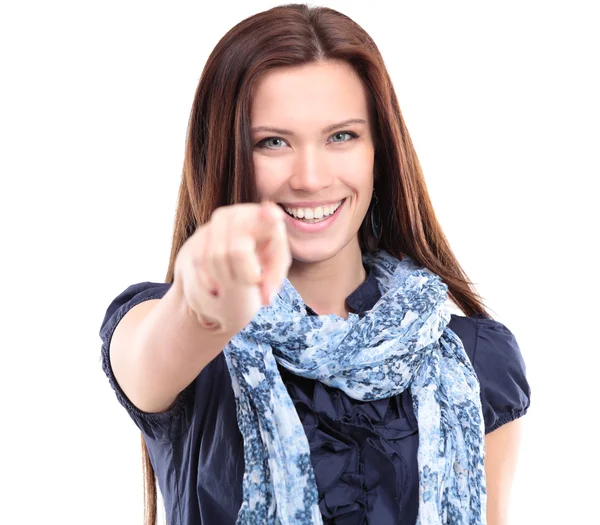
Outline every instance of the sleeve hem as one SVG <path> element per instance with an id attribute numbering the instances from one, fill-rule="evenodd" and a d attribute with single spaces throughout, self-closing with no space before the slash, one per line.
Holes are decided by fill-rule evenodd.
<path id="1" fill-rule="evenodd" d="M 500 416 L 496 421 L 490 428 L 485 430 L 485 434 L 488 434 L 496 430 L 502 426 L 515 420 L 523 416 L 527 413 L 528 409 L 524 408 L 525 409 L 518 410 L 511 413 Z"/>
<path id="2" fill-rule="evenodd" d="M 180 393 L 171 407 L 165 411 L 156 413 L 142 411 L 134 405 L 121 388 L 114 374 L 110 359 L 110 343 L 116 327 L 125 315 L 137 305 L 149 300 L 160 299 L 165 295 L 159 292 L 145 296 L 136 301 L 134 300 L 127 304 L 127 307 L 118 312 L 111 324 L 109 335 L 106 339 L 103 350 L 103 357 L 105 372 L 117 396 L 126 409 L 134 418 L 138 418 L 143 421 L 160 422 L 166 421 L 180 414 L 189 400 L 194 381 Z"/>

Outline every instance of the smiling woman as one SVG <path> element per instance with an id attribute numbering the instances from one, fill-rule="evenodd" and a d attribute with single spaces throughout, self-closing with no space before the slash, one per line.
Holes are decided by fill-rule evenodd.
<path id="1" fill-rule="evenodd" d="M 254 148 L 253 157 L 256 185 L 259 199 L 272 201 L 281 205 L 288 212 L 288 238 L 295 262 L 291 272 L 303 272 L 307 264 L 329 260 L 331 265 L 347 265 L 360 260 L 360 246 L 353 240 L 365 216 L 373 195 L 374 144 L 368 99 L 364 84 L 353 68 L 345 62 L 329 60 L 314 62 L 292 68 L 283 68 L 267 72 L 257 83 L 251 105 L 251 129 Z"/>
<path id="2" fill-rule="evenodd" d="M 156 478 L 163 496 L 169 524 L 380 524 L 504 524 L 517 453 L 518 423 L 529 407 L 530 391 L 518 345 L 508 328 L 491 318 L 451 250 L 433 211 L 421 169 L 380 52 L 368 34 L 349 18 L 331 9 L 289 5 L 262 12 L 239 23 L 221 39 L 207 61 L 192 105 L 170 262 L 165 283 L 141 283 L 130 286 L 109 305 L 101 327 L 103 367 L 120 401 L 141 431 L 146 479 L 146 524 L 156 523 Z"/>

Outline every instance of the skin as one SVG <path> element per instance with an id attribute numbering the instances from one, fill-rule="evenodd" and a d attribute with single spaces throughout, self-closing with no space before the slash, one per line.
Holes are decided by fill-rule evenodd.
<path id="1" fill-rule="evenodd" d="M 323 61 L 297 67 L 277 69 L 266 73 L 257 86 L 252 106 L 251 126 L 254 149 L 253 155 L 257 186 L 261 199 L 278 203 L 312 202 L 346 200 L 342 212 L 331 227 L 321 233 L 300 232 L 288 225 L 287 229 L 292 259 L 288 277 L 308 305 L 320 314 L 334 313 L 346 318 L 348 311 L 345 299 L 365 279 L 357 233 L 370 204 L 373 189 L 374 143 L 367 96 L 363 84 L 352 68 L 344 62 Z M 510 489 L 514 476 L 520 439 L 520 420 L 504 425 L 486 436 L 485 464 L 488 494 L 487 513 L 488 525 L 506 525 Z M 364 121 L 337 125 L 351 119 Z"/>
<path id="2" fill-rule="evenodd" d="M 496 430 L 486 435 L 485 442 L 485 466 L 488 497 L 487 502 L 487 525 L 509 525 L 509 519 L 508 511 L 510 500 L 510 492 L 516 469 L 522 429 L 522 419 L 517 419 L 500 427 Z"/>
<path id="3" fill-rule="evenodd" d="M 357 233 L 371 201 L 373 189 L 374 147 L 366 94 L 362 82 L 348 64 L 328 61 L 313 63 L 304 66 L 274 70 L 266 74 L 257 85 L 251 111 L 251 125 L 254 148 L 253 156 L 258 190 L 261 199 L 286 204 L 346 200 L 335 222 L 324 232 L 305 233 L 288 226 L 288 238 L 293 261 L 287 276 L 307 303 L 320 314 L 333 313 L 347 317 L 345 298 L 365 279 Z M 288 132 L 277 132 L 264 128 L 277 128 Z M 337 125 L 352 118 L 354 122 Z"/>

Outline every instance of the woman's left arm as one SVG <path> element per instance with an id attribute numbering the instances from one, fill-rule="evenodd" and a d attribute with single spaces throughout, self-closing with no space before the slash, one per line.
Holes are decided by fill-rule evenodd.
<path id="1" fill-rule="evenodd" d="M 487 434 L 485 438 L 485 465 L 487 489 L 487 525 L 508 525 L 508 513 L 511 487 L 515 473 L 521 437 L 521 419 L 516 419 Z"/>

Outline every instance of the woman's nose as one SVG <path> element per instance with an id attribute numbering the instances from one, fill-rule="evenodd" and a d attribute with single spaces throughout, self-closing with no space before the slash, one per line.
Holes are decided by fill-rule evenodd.
<path id="1" fill-rule="evenodd" d="M 297 154 L 293 167 L 293 172 L 289 182 L 291 188 L 298 191 L 303 191 L 314 193 L 331 185 L 333 177 L 327 163 L 323 157 L 323 154 L 315 149 L 308 149 Z"/>

